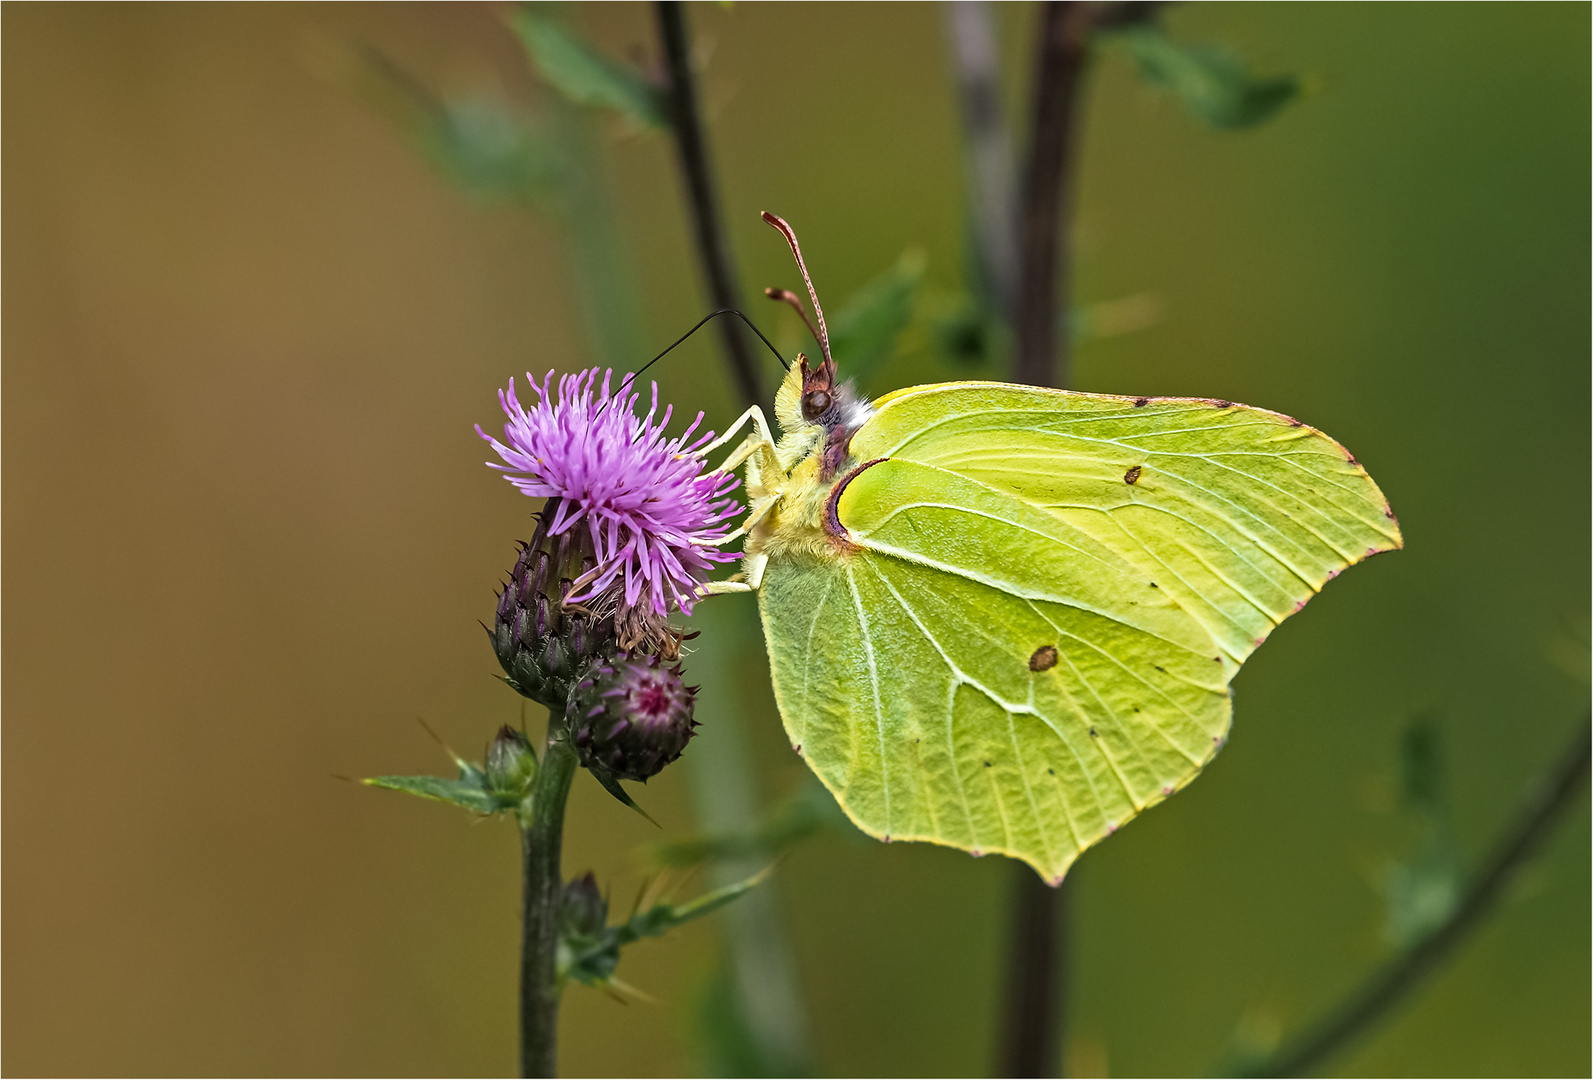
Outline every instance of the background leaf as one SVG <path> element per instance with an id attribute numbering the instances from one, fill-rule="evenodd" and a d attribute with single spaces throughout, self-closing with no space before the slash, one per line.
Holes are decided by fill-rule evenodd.
<path id="1" fill-rule="evenodd" d="M 709 835 L 659 844 L 653 850 L 654 857 L 664 865 L 682 867 L 695 865 L 705 860 L 775 855 L 825 830 L 836 829 L 858 835 L 830 794 L 816 778 L 807 776 L 794 793 L 773 807 L 755 827 L 741 832 Z"/>
<path id="2" fill-rule="evenodd" d="M 1107 38 L 1121 43 L 1135 60 L 1143 79 L 1168 91 L 1193 114 L 1213 128 L 1230 130 L 1254 126 L 1267 120 L 1302 93 L 1303 81 L 1296 75 L 1253 76 L 1243 61 L 1217 46 L 1175 43 L 1158 25 L 1142 24 L 1116 31 Z"/>
<path id="3" fill-rule="evenodd" d="M 579 38 L 567 27 L 547 14 L 539 4 L 517 9 L 511 18 L 512 25 L 522 44 L 547 82 L 574 103 L 615 109 L 645 128 L 664 128 L 669 123 L 662 93 L 633 69 L 610 59 Z"/>
<path id="4" fill-rule="evenodd" d="M 569 153 L 545 123 L 504 103 L 481 96 L 442 97 L 413 74 L 379 50 L 363 44 L 345 45 L 333 42 L 319 49 L 315 61 L 325 77 L 347 88 L 389 119 L 437 169 L 466 192 L 478 198 L 539 202 L 555 197 L 573 169 Z"/>
<path id="5" fill-rule="evenodd" d="M 1445 782 L 1442 737 L 1435 716 L 1423 715 L 1410 722 L 1403 735 L 1400 749 L 1401 803 L 1417 830 L 1417 843 L 1413 855 L 1390 866 L 1386 882 L 1388 910 L 1385 933 L 1390 942 L 1401 947 L 1415 943 L 1447 919 L 1459 901 L 1463 876 L 1460 856 L 1451 829 Z"/>
<path id="6" fill-rule="evenodd" d="M 899 335 L 912 320 L 916 296 L 925 271 L 926 261 L 922 251 L 910 250 L 903 253 L 894 265 L 862 287 L 835 316 L 829 325 L 831 348 L 843 372 L 863 386 L 891 355 Z"/>

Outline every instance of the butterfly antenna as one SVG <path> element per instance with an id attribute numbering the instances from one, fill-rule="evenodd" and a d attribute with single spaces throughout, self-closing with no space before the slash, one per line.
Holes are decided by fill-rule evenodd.
<path id="1" fill-rule="evenodd" d="M 774 214 L 764 211 L 762 215 L 763 220 L 780 231 L 785 238 L 793 254 L 803 278 L 813 306 L 818 326 L 817 331 L 814 335 L 820 346 L 826 360 L 833 364 L 825 322 L 821 306 L 807 270 L 794 232 L 787 222 Z"/>
<path id="2" fill-rule="evenodd" d="M 733 315 L 741 319 L 769 349 L 785 370 L 789 371 L 790 365 L 764 334 L 741 312 L 735 309 L 720 309 L 708 314 L 683 335 L 636 371 L 627 373 L 621 379 L 615 394 L 615 398 L 629 389 L 638 377 L 674 349 L 682 344 L 712 319 L 725 315 Z M 596 414 L 601 415 L 603 408 Z"/>
<path id="3" fill-rule="evenodd" d="M 792 291 L 781 288 L 769 287 L 764 290 L 767 297 L 778 302 L 783 302 L 791 306 L 797 313 L 813 337 L 815 341 L 821 341 L 820 336 L 809 317 L 800 297 Z"/>
<path id="4" fill-rule="evenodd" d="M 624 390 L 628 384 L 689 338 L 714 318 L 725 315 L 734 315 L 746 324 L 768 348 L 785 370 L 789 370 L 790 365 L 764 334 L 741 311 L 734 309 L 720 309 L 708 314 L 683 335 L 636 371 L 626 374 L 621 380 L 620 389 Z"/>

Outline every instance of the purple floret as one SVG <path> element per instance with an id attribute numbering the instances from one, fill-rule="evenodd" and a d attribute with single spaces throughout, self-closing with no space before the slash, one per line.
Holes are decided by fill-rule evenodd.
<path id="1" fill-rule="evenodd" d="M 651 407 L 644 418 L 634 412 L 639 395 L 622 379 L 618 393 L 610 394 L 610 370 L 597 385 L 598 368 L 561 377 L 555 397 L 551 370 L 541 386 L 526 375 L 539 400 L 527 410 L 516 399 L 514 382 L 498 396 L 508 418 L 502 443 L 477 427 L 505 464 L 489 463 L 529 497 L 561 499 L 549 534 L 560 535 L 585 520 L 596 552 L 597 570 L 591 579 L 578 582 L 567 600 L 586 603 L 623 579 L 623 605 L 635 608 L 644 595 L 655 613 L 667 616 L 671 601 L 689 615 L 698 589 L 715 563 L 731 562 L 740 556 L 691 543 L 723 539 L 741 506 L 727 495 L 738 483 L 731 474 L 704 474 L 705 462 L 693 453 L 712 439 L 712 431 L 691 438 L 703 419 L 701 412 L 682 435 L 670 440 L 663 434 L 673 412 L 668 406 L 657 423 L 658 391 L 654 382 Z"/>

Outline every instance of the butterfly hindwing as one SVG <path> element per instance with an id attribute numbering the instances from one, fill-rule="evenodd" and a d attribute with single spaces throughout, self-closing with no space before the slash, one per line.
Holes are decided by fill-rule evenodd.
<path id="1" fill-rule="evenodd" d="M 1024 859 L 1049 879 L 1058 879 L 1079 852 L 1193 777 L 1228 730 L 1229 707 L 1223 666 L 1209 634 L 1132 566 L 1073 527 L 1013 497 L 926 465 L 888 460 L 858 473 L 842 493 L 837 510 L 854 543 L 835 558 L 795 557 L 771 562 L 760 590 L 777 696 L 792 741 L 860 827 L 881 838 L 924 840 Z"/>

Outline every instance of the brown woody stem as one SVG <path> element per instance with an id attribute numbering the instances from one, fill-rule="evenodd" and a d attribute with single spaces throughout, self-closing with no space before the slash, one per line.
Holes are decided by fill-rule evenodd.
<path id="1" fill-rule="evenodd" d="M 667 65 L 669 115 L 692 214 L 697 249 L 714 309 L 741 309 L 740 296 L 718 205 L 704 127 L 701 120 L 690 57 L 690 45 L 683 4 L 676 0 L 661 0 L 656 7 L 660 35 Z M 718 322 L 726 357 L 739 393 L 750 404 L 763 404 L 762 388 L 743 329 L 728 318 Z"/>

